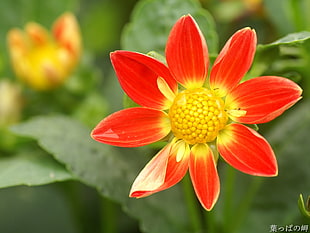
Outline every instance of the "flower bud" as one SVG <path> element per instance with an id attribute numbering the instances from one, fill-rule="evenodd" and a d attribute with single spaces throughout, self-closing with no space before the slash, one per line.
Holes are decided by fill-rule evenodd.
<path id="1" fill-rule="evenodd" d="M 3 125 L 4 127 L 17 122 L 20 119 L 22 106 L 22 101 L 21 90 L 20 86 L 17 85 L 12 83 L 7 80 L 0 80 L 0 129 Z"/>
<path id="2" fill-rule="evenodd" d="M 37 90 L 49 90 L 57 87 L 63 83 L 70 75 L 79 60 L 81 51 L 81 41 L 79 28 L 75 16 L 70 13 L 63 13 L 55 22 L 50 32 L 37 23 L 29 22 L 25 27 L 24 31 L 16 28 L 12 29 L 8 32 L 7 38 L 11 61 L 14 70 L 17 76 L 31 87 Z"/>

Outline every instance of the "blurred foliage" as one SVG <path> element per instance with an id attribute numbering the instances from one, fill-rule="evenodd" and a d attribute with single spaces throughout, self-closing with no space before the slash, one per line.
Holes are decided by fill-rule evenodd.
<path id="1" fill-rule="evenodd" d="M 249 232 L 258 233 L 270 231 L 270 225 L 307 224 L 310 220 L 299 211 L 297 203 L 301 193 L 307 197 L 310 193 L 309 153 L 310 107 L 309 99 L 310 87 L 310 15 L 310 0 L 272 0 L 256 1 L 255 5 L 245 0 L 76 0 L 3 0 L 0 6 L 0 81 L 9 80 L 20 89 L 21 99 L 14 103 L 21 108 L 20 122 L 12 127 L 12 122 L 0 127 L 0 192 L 0 232 L 23 232 L 27 233 L 46 232 L 103 232 L 107 233 L 122 232 L 178 233 L 211 232 L 218 233 Z M 259 126 L 261 132 L 268 140 L 274 149 L 279 163 L 279 176 L 272 178 L 252 177 L 238 172 L 220 161 L 221 193 L 218 203 L 210 213 L 203 212 L 198 204 L 196 213 L 188 203 L 189 199 L 197 204 L 186 187 L 186 181 L 170 189 L 147 198 L 136 200 L 128 198 L 129 189 L 136 175 L 156 151 L 154 146 L 128 149 L 99 144 L 89 137 L 91 129 L 108 114 L 121 108 L 124 96 L 115 76 L 109 60 L 109 53 L 117 49 L 126 49 L 145 53 L 155 51 L 162 55 L 170 28 L 180 16 L 191 13 L 197 21 L 206 38 L 212 60 L 227 39 L 239 28 L 249 26 L 256 29 L 259 43 L 253 65 L 245 79 L 263 75 L 274 75 L 288 77 L 301 85 L 304 90 L 303 100 L 275 121 Z M 20 84 L 11 69 L 6 44 L 6 33 L 13 27 L 23 27 L 28 21 L 35 21 L 49 28 L 54 20 L 65 11 L 71 11 L 76 15 L 80 24 L 83 41 L 83 54 L 79 66 L 63 86 L 51 92 L 37 92 Z M 126 99 L 127 106 L 133 104 Z"/>
<path id="2" fill-rule="evenodd" d="M 215 30 L 215 24 L 211 15 L 199 5 L 197 1 L 193 0 L 180 1 L 170 0 L 150 0 L 146 1 L 140 1 L 137 5 L 132 15 L 131 22 L 126 27 L 122 36 L 122 48 L 126 50 L 132 50 L 147 53 L 151 50 L 153 50 L 159 53 L 164 54 L 165 45 L 171 28 L 178 18 L 186 14 L 191 14 L 197 21 L 199 25 L 203 25 L 201 28 L 208 42 L 208 46 L 210 53 L 217 53 L 218 49 L 218 39 Z"/>

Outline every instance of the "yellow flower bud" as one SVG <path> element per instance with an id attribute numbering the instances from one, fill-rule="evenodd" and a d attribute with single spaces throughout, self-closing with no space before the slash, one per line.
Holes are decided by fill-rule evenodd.
<path id="1" fill-rule="evenodd" d="M 78 24 L 75 17 L 72 13 L 63 13 L 54 23 L 50 33 L 39 24 L 30 21 L 25 27 L 24 31 L 14 28 L 9 31 L 7 37 L 12 66 L 17 76 L 31 87 L 37 90 L 49 90 L 57 87 L 63 83 L 70 75 L 79 60 L 81 51 L 81 38 Z"/>
<path id="2" fill-rule="evenodd" d="M 10 124 L 18 122 L 20 118 L 23 103 L 22 99 L 21 90 L 20 86 L 17 85 L 12 83 L 7 80 L 0 80 L 0 127 L 10 125 Z"/>

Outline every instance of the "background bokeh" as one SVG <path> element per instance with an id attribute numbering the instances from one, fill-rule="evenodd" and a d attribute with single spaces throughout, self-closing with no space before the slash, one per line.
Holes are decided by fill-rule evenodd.
<path id="1" fill-rule="evenodd" d="M 96 232 L 109 233 L 122 232 L 127 233 L 150 232 L 154 233 L 211 232 L 217 233 L 250 232 L 257 233 L 270 232 L 271 225 L 284 226 L 296 226 L 309 225 L 310 220 L 302 214 L 298 206 L 298 198 L 301 193 L 306 200 L 310 194 L 310 138 L 310 64 L 310 1 L 304 0 L 147 0 L 1 0 L 0 7 L 0 82 L 7 80 L 14 86 L 8 92 L 0 88 L 0 103 L 14 96 L 9 106 L 15 110 L 8 119 L 0 120 L 0 220 L 0 233 L 47 233 L 51 232 L 76 233 Z M 256 30 L 259 44 L 252 68 L 244 79 L 265 75 L 275 75 L 290 78 L 304 89 L 303 98 L 298 104 L 274 121 L 259 126 L 259 132 L 266 137 L 274 149 L 279 163 L 279 176 L 272 178 L 251 177 L 233 169 L 220 160 L 218 166 L 221 182 L 221 195 L 215 207 L 210 213 L 201 209 L 192 192 L 188 179 L 172 188 L 147 198 L 136 200 L 128 198 L 129 189 L 136 175 L 162 144 L 129 149 L 112 147 L 95 142 L 89 136 L 92 128 L 103 118 L 113 112 L 132 105 L 119 86 L 109 59 L 109 53 L 120 48 L 145 53 L 153 50 L 164 55 L 164 48 L 169 31 L 179 17 L 189 13 L 196 19 L 207 41 L 212 62 L 225 42 L 236 30 L 248 26 Z M 35 21 L 49 29 L 57 17 L 67 11 L 74 13 L 80 25 L 83 44 L 82 56 L 78 66 L 63 86 L 49 92 L 38 92 L 21 83 L 11 67 L 6 38 L 7 32 L 14 27 L 23 28 L 27 22 Z"/>

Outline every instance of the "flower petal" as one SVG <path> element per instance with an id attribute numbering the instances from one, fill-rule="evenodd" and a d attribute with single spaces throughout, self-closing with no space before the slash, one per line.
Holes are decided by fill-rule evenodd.
<path id="1" fill-rule="evenodd" d="M 217 140 L 217 144 L 218 150 L 221 155 L 225 161 L 235 168 L 241 171 L 252 175 L 263 176 L 276 176 L 278 171 L 276 158 L 272 149 L 268 142 L 259 134 L 254 130 L 243 125 L 239 124 L 230 124 L 223 129 L 218 136 Z"/>
<path id="2" fill-rule="evenodd" d="M 173 148 L 174 144 L 170 143 L 163 148 L 144 168 L 140 173 L 134 182 L 131 189 L 130 193 L 130 197 L 134 197 L 138 198 L 145 197 L 168 188 L 176 184 L 183 178 L 187 171 L 189 158 L 189 153 L 185 153 L 181 160 L 177 162 L 177 151 L 174 151 Z"/>
<path id="3" fill-rule="evenodd" d="M 226 108 L 231 109 L 237 109 L 247 112 L 244 116 L 239 117 L 229 116 L 235 121 L 243 123 L 254 124 L 265 123 L 275 118 L 283 113 L 287 109 L 297 102 L 301 98 L 302 90 L 299 86 L 292 81 L 286 78 L 271 76 L 264 76 L 262 77 L 254 78 L 244 82 L 239 85 L 228 94 L 226 98 Z"/>
<path id="4" fill-rule="evenodd" d="M 210 76 L 210 88 L 217 91 L 219 96 L 224 96 L 233 88 L 237 85 L 249 69 L 252 63 L 254 56 L 256 48 L 256 35 L 255 31 L 248 28 L 244 28 L 244 29 L 237 31 L 227 42 L 215 61 L 212 68 Z"/>
<path id="5" fill-rule="evenodd" d="M 70 12 L 66 12 L 57 19 L 53 25 L 52 31 L 55 39 L 58 43 L 68 51 L 70 51 L 75 58 L 78 59 L 80 55 L 82 45 L 81 44 L 81 38 L 79 26 L 75 16 L 71 13 Z"/>
<path id="6" fill-rule="evenodd" d="M 170 124 L 169 119 L 166 113 L 157 110 L 139 107 L 135 108 L 131 108 L 122 110 L 114 113 L 102 120 L 94 129 L 91 134 L 92 138 L 100 142 L 116 146 L 131 147 L 136 147 L 146 145 L 157 141 L 161 139 L 167 135 L 170 131 Z"/>
<path id="7" fill-rule="evenodd" d="M 204 144 L 196 144 L 192 149 L 190 158 L 189 169 L 192 182 L 197 196 L 199 200 L 203 207 L 207 210 L 211 210 L 216 202 L 218 198 L 220 190 L 220 184 L 215 162 L 214 157 L 208 145 Z"/>
<path id="8" fill-rule="evenodd" d="M 174 93 L 178 92 L 177 91 L 177 83 L 171 75 L 169 70 L 164 64 L 157 60 L 149 56 L 142 54 L 134 52 L 124 51 L 116 51 L 111 54 L 111 61 L 113 65 L 119 81 L 123 89 L 131 99 L 132 99 L 137 103 L 143 106 L 158 109 L 166 109 L 169 101 L 161 92 L 158 87 L 157 82 L 157 78 L 162 77 Z"/>
<path id="9" fill-rule="evenodd" d="M 176 80 L 187 88 L 194 88 L 201 87 L 204 83 L 205 79 L 207 75 L 207 71 L 209 63 L 207 45 L 202 33 L 199 28 L 194 19 L 189 15 L 187 15 L 180 18 L 176 23 L 172 29 L 169 36 L 166 47 L 166 57 L 169 68 Z"/>
<path id="10" fill-rule="evenodd" d="M 45 44 L 48 43 L 49 37 L 47 30 L 37 23 L 31 22 L 27 24 L 25 28 L 26 35 L 27 35 L 29 40 L 32 44 L 30 45 L 41 46 Z"/>

